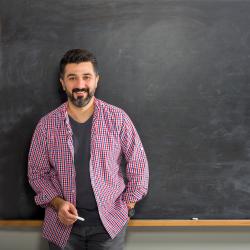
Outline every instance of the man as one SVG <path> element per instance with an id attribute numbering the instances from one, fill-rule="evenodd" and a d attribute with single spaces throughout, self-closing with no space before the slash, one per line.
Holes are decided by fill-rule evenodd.
<path id="1" fill-rule="evenodd" d="M 85 50 L 75 49 L 67 52 L 60 61 L 60 81 L 68 99 L 67 102 L 45 116 L 40 120 L 35 130 L 32 140 L 29 154 L 28 167 L 29 182 L 36 193 L 35 203 L 45 208 L 45 217 L 43 225 L 43 235 L 49 242 L 50 249 L 62 249 L 69 250 L 87 249 L 91 250 L 106 249 L 118 250 L 123 249 L 124 238 L 129 216 L 136 203 L 146 195 L 148 187 L 148 165 L 145 153 L 139 137 L 130 119 L 123 110 L 99 100 L 94 96 L 98 83 L 99 77 L 96 58 L 93 54 Z M 125 183 L 120 166 L 123 155 L 126 161 L 126 176 L 127 180 Z M 83 216 L 84 222 L 78 219 Z"/>

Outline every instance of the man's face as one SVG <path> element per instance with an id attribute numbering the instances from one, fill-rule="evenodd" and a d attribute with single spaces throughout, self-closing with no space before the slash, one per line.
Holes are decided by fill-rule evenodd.
<path id="1" fill-rule="evenodd" d="M 77 64 L 75 63 L 70 63 L 65 66 L 64 73 L 63 77 L 59 79 L 67 95 L 70 102 L 77 107 L 85 107 L 90 101 L 94 95 L 97 85 L 99 79 L 99 75 L 96 75 L 93 66 L 91 62 L 82 62 Z"/>

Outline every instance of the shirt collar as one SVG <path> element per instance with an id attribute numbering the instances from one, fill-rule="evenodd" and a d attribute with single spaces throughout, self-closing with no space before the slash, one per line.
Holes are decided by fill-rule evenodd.
<path id="1" fill-rule="evenodd" d="M 68 114 L 67 109 L 68 102 L 67 101 L 65 102 L 59 107 L 60 111 L 60 115 L 63 120 L 66 120 L 66 124 L 70 125 L 69 124 L 69 118 Z M 100 108 L 101 103 L 100 100 L 95 97 L 94 98 L 94 104 L 95 106 L 93 116 L 93 121 L 97 116 L 98 112 Z"/>

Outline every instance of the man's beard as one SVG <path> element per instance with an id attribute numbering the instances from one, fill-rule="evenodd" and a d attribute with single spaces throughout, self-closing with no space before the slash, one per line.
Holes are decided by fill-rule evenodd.
<path id="1" fill-rule="evenodd" d="M 74 88 L 71 93 L 66 89 L 65 91 L 68 97 L 72 104 L 76 106 L 77 107 L 81 108 L 87 106 L 90 101 L 94 95 L 94 91 L 92 92 L 90 92 L 89 88 L 84 88 L 80 89 L 78 88 Z M 74 93 L 78 93 L 76 92 L 86 92 L 87 94 L 87 96 L 86 97 L 82 96 L 74 97 Z"/>

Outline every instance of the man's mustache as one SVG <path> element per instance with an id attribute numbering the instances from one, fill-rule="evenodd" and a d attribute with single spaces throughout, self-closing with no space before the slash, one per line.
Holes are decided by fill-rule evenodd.
<path id="1" fill-rule="evenodd" d="M 72 93 L 82 92 L 86 92 L 89 93 L 89 89 L 88 88 L 84 88 L 78 89 L 80 88 L 74 88 L 72 91 Z"/>

